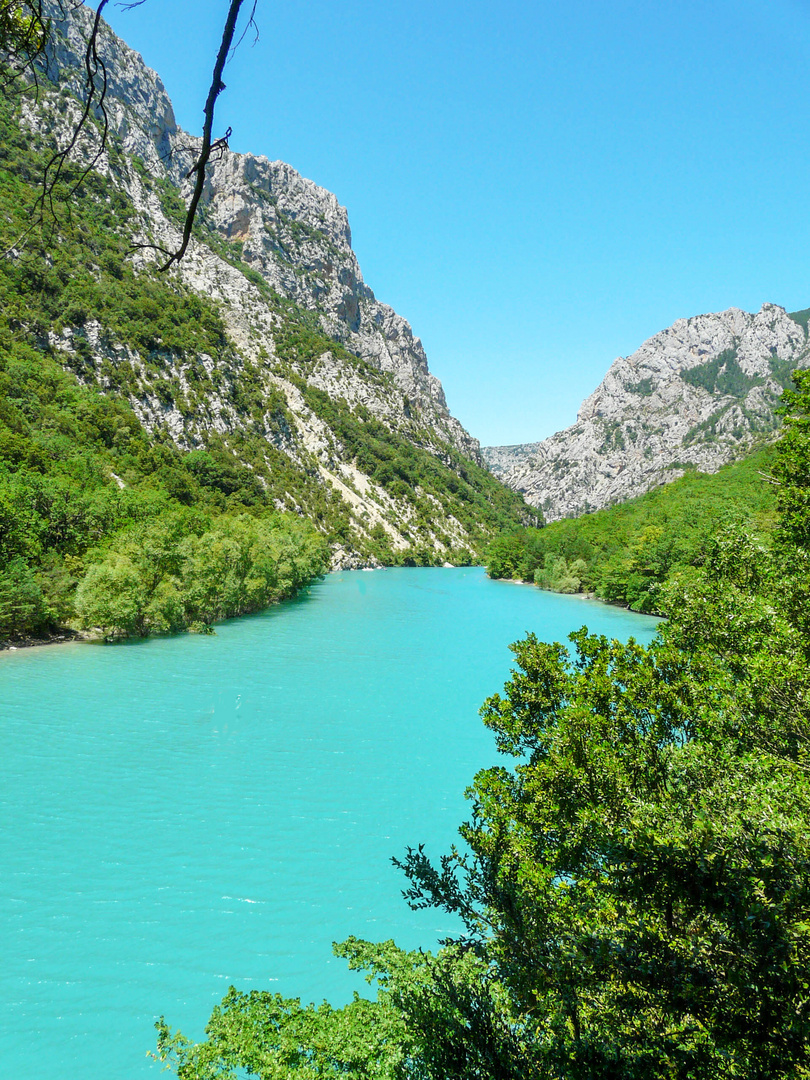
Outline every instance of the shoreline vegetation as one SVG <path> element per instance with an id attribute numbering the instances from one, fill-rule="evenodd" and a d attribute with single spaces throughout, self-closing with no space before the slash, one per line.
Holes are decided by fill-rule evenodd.
<path id="1" fill-rule="evenodd" d="M 307 522 L 292 515 L 275 514 L 262 518 L 243 515 L 213 519 L 205 515 L 174 513 L 122 533 L 96 557 L 70 590 L 70 618 L 48 633 L 48 619 L 53 617 L 35 577 L 23 567 L 12 565 L 1 578 L 0 617 L 36 629 L 38 624 L 44 631 L 5 636 L 2 647 L 8 649 L 80 640 L 120 640 L 187 631 L 211 634 L 213 625 L 228 618 L 254 613 L 293 596 L 326 570 L 327 546 L 322 536 Z"/>
<path id="2" fill-rule="evenodd" d="M 29 636 L 0 639 L 0 653 L 40 647 L 82 643 L 89 644 L 109 644 L 119 641 L 132 641 L 131 636 L 124 634 L 117 635 L 105 633 L 102 627 L 88 627 L 80 629 L 63 627 L 43 636 Z M 315 573 L 301 582 L 295 591 L 252 609 L 223 616 L 205 624 L 175 627 L 139 636 L 144 641 L 147 637 L 164 636 L 187 632 L 214 634 L 216 626 L 230 619 L 252 614 L 256 614 L 286 600 L 295 598 L 311 583 L 327 573 L 342 573 L 344 570 L 330 570 L 322 569 L 319 573 Z M 383 566 L 358 568 L 364 570 L 387 569 Z"/>
<path id="3" fill-rule="evenodd" d="M 0 640 L 0 652 L 15 651 L 33 648 L 69 644 L 110 644 L 116 641 L 133 640 L 126 637 L 117 638 L 108 636 L 99 628 L 73 629 L 65 627 L 47 636 L 37 637 L 11 638 Z M 165 632 L 162 636 L 168 636 L 175 633 L 193 632 L 216 633 L 216 625 L 241 615 L 228 615 L 201 629 L 181 628 Z M 615 604 L 601 599 L 595 593 L 582 591 L 573 595 L 578 599 L 608 604 L 629 609 L 627 604 Z M 337 574 L 346 572 L 346 568 L 326 570 L 303 583 L 296 593 L 282 599 L 292 599 L 319 577 L 331 573 Z M 515 578 L 506 578 L 505 583 L 531 587 L 535 583 Z M 371 572 L 395 568 L 382 566 L 352 568 L 352 572 L 356 570 Z M 456 569 L 461 567 L 445 562 L 439 567 L 430 567 L 434 569 Z M 240 614 L 258 614 L 273 604 Z M 648 613 L 657 618 L 666 617 L 655 613 Z M 149 637 L 158 636 L 150 633 Z"/>
<path id="4" fill-rule="evenodd" d="M 224 617 L 248 613 L 284 598 L 327 568 L 329 549 L 353 552 L 361 562 L 415 565 L 478 561 L 492 535 L 538 516 L 487 472 L 424 431 L 412 440 L 342 399 L 332 399 L 301 376 L 319 357 L 343 347 L 324 332 L 316 316 L 265 289 L 273 315 L 275 356 L 264 361 L 299 390 L 307 407 L 387 498 L 379 498 L 392 522 L 359 525 L 345 503 L 299 446 L 297 459 L 278 448 L 290 437 L 292 419 L 284 394 L 263 384 L 260 370 L 236 354 L 216 302 L 149 268 L 137 273 L 128 260 L 132 231 L 144 223 L 121 184 L 128 167 L 111 136 L 109 151 L 112 177 L 89 172 L 74 192 L 80 172 L 68 162 L 53 193 L 54 212 L 71 226 L 47 248 L 32 240 L 12 258 L 0 260 L 0 641 L 49 640 L 54 633 L 96 627 L 112 638 L 208 627 Z M 49 137 L 19 129 L 20 100 L 0 98 L 0 240 L 6 247 L 26 230 L 25 207 L 33 204 L 49 156 Z M 176 442 L 165 425 L 141 423 L 132 405 L 149 401 L 187 417 L 204 417 L 211 396 L 226 400 L 234 421 L 227 431 L 212 427 Z M 164 202 L 174 192 L 142 176 Z M 63 85 L 56 104 L 64 111 L 74 99 Z M 396 528 L 408 547 L 396 550 L 391 538 Z M 442 554 L 427 540 L 443 536 Z"/>
<path id="5" fill-rule="evenodd" d="M 262 1078 L 396 1080 L 619 1077 L 629 1080 L 810 1077 L 810 832 L 810 369 L 794 375 L 797 389 L 784 394 L 786 422 L 766 472 L 777 489 L 777 507 L 767 544 L 737 523 L 716 524 L 703 549 L 690 532 L 686 551 L 698 551 L 699 565 L 680 565 L 660 586 L 655 605 L 668 618 L 649 647 L 576 630 L 566 644 L 541 642 L 533 633 L 512 645 L 514 664 L 503 692 L 487 699 L 480 713 L 501 755 L 497 765 L 479 770 L 467 791 L 469 817 L 458 829 L 464 844 L 432 860 L 419 841 L 393 862 L 408 878 L 404 897 L 413 909 L 433 908 L 457 917 L 463 929 L 431 952 L 350 937 L 332 949 L 376 988 L 376 1000 L 357 995 L 343 1008 L 311 1004 L 270 991 L 230 989 L 211 1015 L 200 1043 L 158 1020 L 156 1057 L 182 1079 L 231 1080 L 243 1071 Z"/>
<path id="6" fill-rule="evenodd" d="M 211 514 L 176 506 L 172 512 L 164 500 L 157 513 L 130 524 L 111 543 L 97 547 L 84 571 L 83 560 L 68 555 L 63 561 L 75 573 L 32 576 L 11 559 L 0 577 L 0 651 L 82 640 L 112 640 L 186 631 L 205 632 L 222 619 L 255 612 L 290 596 L 327 570 L 328 550 L 324 538 L 304 520 L 288 514 Z M 776 448 L 770 444 L 710 475 L 693 472 L 626 503 L 577 518 L 554 522 L 541 529 L 523 528 L 501 534 L 489 547 L 485 566 L 490 577 L 588 598 L 660 617 L 661 588 L 672 574 L 703 565 L 715 536 L 727 525 L 737 524 L 767 544 L 775 523 L 776 495 L 771 478 Z M 59 589 L 73 598 L 70 608 L 63 603 L 61 623 L 53 614 Z M 39 584 L 44 577 L 50 587 L 47 601 Z M 19 629 L 15 637 L 7 633 L 13 619 Z"/>
<path id="7" fill-rule="evenodd" d="M 46 636 L 0 639 L 0 653 L 42 647 L 70 644 L 106 644 L 133 639 L 126 637 L 110 637 L 100 628 L 73 629 L 66 626 Z M 243 615 L 256 614 L 287 599 L 293 599 L 298 595 L 310 584 L 325 574 L 338 574 L 347 572 L 345 568 L 324 571 L 304 582 L 294 594 L 252 611 L 243 612 L 238 615 L 228 615 L 200 629 L 187 627 L 166 631 L 162 636 L 187 632 L 215 633 L 218 624 Z M 575 598 L 602 603 L 610 603 L 597 597 L 595 593 L 583 591 L 575 594 Z M 506 583 L 530 587 L 534 582 L 514 578 L 503 579 Z M 394 568 L 383 566 L 352 568 L 351 573 L 356 570 L 372 572 Z M 431 567 L 431 569 L 457 569 L 461 567 L 445 562 L 439 567 Z M 628 607 L 628 605 L 612 604 L 610 606 Z M 665 617 L 651 613 L 657 618 Z M 159 636 L 151 633 L 148 637 Z"/>
<path id="8" fill-rule="evenodd" d="M 769 444 L 709 475 L 691 469 L 682 477 L 626 502 L 586 515 L 552 522 L 540 529 L 524 528 L 500 535 L 490 546 L 486 560 L 487 572 L 494 579 L 512 579 L 555 592 L 585 595 L 641 613 L 661 615 L 662 587 L 672 574 L 704 565 L 716 536 L 727 526 L 741 527 L 761 542 L 768 543 L 776 523 L 776 488 L 771 478 L 777 449 Z"/>

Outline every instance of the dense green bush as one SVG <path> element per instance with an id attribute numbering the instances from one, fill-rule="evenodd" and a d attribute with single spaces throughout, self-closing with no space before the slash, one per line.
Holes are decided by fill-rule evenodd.
<path id="1" fill-rule="evenodd" d="M 11 634 L 34 635 L 43 631 L 50 623 L 50 612 L 36 577 L 28 565 L 21 559 L 17 558 L 10 561 L 0 568 L 0 638 Z"/>
<path id="2" fill-rule="evenodd" d="M 326 544 L 308 523 L 287 514 L 258 519 L 245 515 L 224 517 L 210 522 L 198 515 L 172 514 L 120 534 L 98 562 L 94 562 L 78 586 L 75 603 L 79 624 L 87 628 L 98 628 L 113 636 L 144 636 L 151 633 L 203 627 L 222 619 L 255 611 L 294 595 L 301 587 L 325 569 Z"/>
<path id="3" fill-rule="evenodd" d="M 542 588 L 561 593 L 576 593 L 581 591 L 583 577 L 587 572 L 587 565 L 584 560 L 580 559 L 575 560 L 569 565 L 563 556 L 546 553 L 543 566 L 534 571 L 534 583 Z"/>

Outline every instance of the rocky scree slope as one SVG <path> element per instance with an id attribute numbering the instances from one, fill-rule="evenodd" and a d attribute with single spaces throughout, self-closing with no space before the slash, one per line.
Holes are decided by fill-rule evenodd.
<path id="1" fill-rule="evenodd" d="M 38 339 L 69 368 L 107 394 L 123 394 L 145 428 L 185 452 L 214 446 L 254 472 L 277 507 L 312 516 L 335 543 L 334 565 L 358 565 L 385 561 L 465 561 L 479 554 L 489 534 L 532 513 L 484 470 L 479 445 L 449 413 L 441 384 L 429 371 L 423 347 L 405 320 L 376 298 L 363 279 L 353 251 L 346 211 L 331 194 L 280 162 L 227 152 L 209 168 L 197 226 L 186 258 L 167 275 L 174 289 L 197 294 L 226 329 L 221 344 L 208 352 L 168 347 L 158 339 L 148 349 L 130 340 L 92 307 L 72 318 L 69 310 Z M 153 246 L 176 249 L 192 183 L 186 177 L 200 142 L 177 127 L 169 98 L 158 76 L 104 24 L 99 49 L 109 78 L 105 106 L 110 133 L 93 172 L 103 178 L 99 204 L 123 197 L 127 204 L 119 230 L 139 247 L 129 261 L 141 278 L 154 280 L 160 255 Z M 65 144 L 77 121 L 83 95 L 84 50 L 92 13 L 82 6 L 65 16 L 56 2 L 46 4 L 53 28 L 38 96 L 23 99 L 19 121 L 41 148 Z M 100 145 L 100 112 L 73 155 L 77 164 L 90 161 Z"/>
<path id="2" fill-rule="evenodd" d="M 538 443 L 484 448 L 483 454 L 492 472 L 552 520 L 577 515 L 623 501 L 682 475 L 688 467 L 712 473 L 775 431 L 777 402 L 794 368 L 810 366 L 810 347 L 807 336 L 808 311 L 790 314 L 775 304 L 766 304 L 755 315 L 737 309 L 680 320 L 648 340 L 630 357 L 616 359 L 599 387 L 583 402 L 574 425 Z"/>

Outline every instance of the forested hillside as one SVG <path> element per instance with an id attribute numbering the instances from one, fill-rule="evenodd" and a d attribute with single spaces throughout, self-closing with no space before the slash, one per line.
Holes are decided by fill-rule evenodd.
<path id="1" fill-rule="evenodd" d="M 489 576 L 533 582 L 543 588 L 566 593 L 593 592 L 598 598 L 640 611 L 656 613 L 661 610 L 660 587 L 672 572 L 691 566 L 703 566 L 718 534 L 727 526 L 738 526 L 766 542 L 774 528 L 776 509 L 776 485 L 772 475 L 775 453 L 773 446 L 765 447 L 711 475 L 689 470 L 684 477 L 631 500 L 594 513 L 553 522 L 542 529 L 522 528 L 497 538 L 488 550 L 487 565 Z"/>
<path id="2" fill-rule="evenodd" d="M 108 393 L 85 378 L 91 352 L 85 339 L 66 363 L 52 343 L 64 326 L 84 326 L 92 318 L 103 318 L 147 359 L 158 347 L 188 356 L 227 347 L 223 324 L 211 302 L 156 274 L 135 275 L 127 264 L 124 230 L 132 207 L 101 178 L 91 174 L 72 197 L 69 210 L 60 201 L 77 174 L 70 169 L 57 193 L 56 213 L 69 219 L 70 227 L 47 248 L 24 249 L 15 259 L 0 259 L 0 638 L 43 635 L 65 626 L 92 626 L 114 634 L 137 634 L 207 625 L 221 617 L 253 610 L 290 595 L 327 566 L 326 541 L 308 521 L 278 512 L 257 476 L 223 445 L 182 453 L 164 432 L 147 433 L 123 394 L 109 391 L 131 373 L 109 364 Z M 17 126 L 14 102 L 0 101 L 0 141 L 4 150 L 0 178 L 0 218 L 4 244 L 24 231 L 26 211 L 36 194 L 45 156 Z"/>
<path id="3" fill-rule="evenodd" d="M 158 251 L 136 244 L 166 242 L 180 230 L 186 207 L 175 158 L 164 164 L 155 147 L 163 138 L 182 139 L 159 81 L 106 27 L 101 44 L 108 67 L 111 126 L 94 169 L 85 175 L 81 163 L 99 148 L 100 126 L 94 119 L 49 194 L 43 228 L 30 230 L 49 159 L 75 128 L 82 91 L 77 49 L 86 29 L 86 8 L 64 14 L 54 5 L 51 40 L 39 64 L 38 87 L 0 99 L 0 525 L 0 640 L 47 635 L 65 627 L 94 628 L 116 636 L 198 627 L 282 599 L 331 565 L 466 563 L 479 560 L 492 534 L 536 516 L 481 466 L 476 444 L 453 418 L 406 322 L 378 303 L 359 279 L 344 214 L 334 198 L 282 165 L 261 185 L 251 181 L 264 247 L 252 257 L 248 240 L 216 228 L 218 184 L 207 186 L 208 214 L 200 216 L 186 266 L 167 274 L 158 271 Z M 374 330 L 351 331 L 346 290 L 336 302 L 315 273 L 337 285 L 350 273 Z M 229 206 L 241 191 L 231 173 L 260 167 L 231 154 Z M 155 115 L 167 126 L 156 133 Z"/>

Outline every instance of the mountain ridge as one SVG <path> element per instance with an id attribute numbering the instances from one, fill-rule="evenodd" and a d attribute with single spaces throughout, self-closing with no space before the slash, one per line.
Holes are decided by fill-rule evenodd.
<path id="1" fill-rule="evenodd" d="M 155 274 L 160 250 L 178 247 L 199 140 L 180 130 L 161 79 L 104 24 L 97 45 L 108 72 L 104 118 L 98 110 L 78 142 L 73 159 L 79 166 L 96 161 L 87 191 L 119 243 L 129 241 L 125 278 L 133 295 L 147 286 L 159 297 L 152 322 L 169 330 L 147 341 L 142 326 L 134 337 L 125 316 L 109 298 L 108 276 L 118 274 L 111 252 L 101 266 L 89 252 L 83 290 L 70 279 L 58 283 L 65 299 L 37 335 L 37 343 L 86 384 L 106 394 L 121 394 L 151 437 L 167 437 L 183 454 L 214 447 L 254 474 L 274 508 L 311 516 L 331 538 L 334 566 L 375 565 L 393 560 L 468 561 L 480 558 L 487 539 L 504 523 L 533 519 L 532 511 L 492 479 L 483 466 L 479 444 L 449 412 L 441 382 L 430 372 L 423 347 L 406 320 L 380 301 L 365 283 L 352 248 L 348 215 L 335 196 L 288 166 L 261 156 L 225 153 L 208 169 L 197 223 L 186 257 L 167 274 Z M 64 15 L 55 0 L 46 0 L 52 28 L 37 98 L 22 97 L 19 122 L 39 147 L 63 144 L 75 129 L 83 98 L 83 56 L 92 13 L 82 6 Z M 198 295 L 208 324 L 222 324 L 203 341 L 179 341 L 163 316 L 170 292 Z M 19 269 L 31 255 L 22 250 L 11 254 Z M 102 120 L 109 126 L 106 144 L 99 142 Z M 290 486 L 291 470 L 301 477 Z"/>
<path id="2" fill-rule="evenodd" d="M 599 386 L 583 401 L 574 424 L 537 443 L 483 448 L 482 453 L 491 471 L 552 520 L 605 508 L 680 476 L 690 467 L 711 473 L 751 449 L 758 440 L 771 438 L 778 424 L 775 410 L 792 368 L 810 366 L 806 313 L 798 312 L 792 317 L 781 306 L 767 303 L 754 315 L 737 308 L 680 320 L 645 341 L 632 355 L 615 359 Z"/>
<path id="3" fill-rule="evenodd" d="M 227 152 L 208 166 L 201 207 L 206 226 L 224 241 L 238 245 L 239 260 L 262 275 L 269 286 L 291 300 L 325 315 L 325 330 L 389 373 L 429 411 L 453 444 L 480 463 L 478 443 L 450 416 L 440 381 L 429 372 L 423 347 L 406 320 L 378 300 L 365 282 L 353 252 L 347 212 L 333 193 L 302 176 L 291 165 L 259 155 Z M 150 177 L 171 180 L 184 200 L 194 186 L 187 174 L 202 140 L 183 131 L 176 123 L 173 108 L 159 76 L 102 21 L 98 48 L 107 70 L 106 110 L 112 134 L 119 139 L 123 153 L 140 159 Z M 55 0 L 45 4 L 52 21 L 52 37 L 46 53 L 46 75 L 81 95 L 83 55 L 92 14 L 84 5 L 63 16 Z M 248 291 L 238 277 L 228 282 L 227 264 L 212 271 L 209 253 L 200 250 L 199 238 L 178 268 L 180 277 L 199 290 L 215 288 L 225 301 L 239 302 Z M 177 226 L 157 199 L 144 198 L 142 208 L 149 213 L 151 234 L 134 239 L 171 245 Z M 237 334 L 246 328 L 239 311 L 226 307 L 230 329 Z M 138 175 L 128 177 L 127 190 L 140 210 Z M 137 267 L 150 259 L 148 249 L 132 258 Z M 28 109 L 27 122 L 38 127 L 35 109 Z M 104 152 L 100 164 L 109 168 L 109 155 Z"/>

